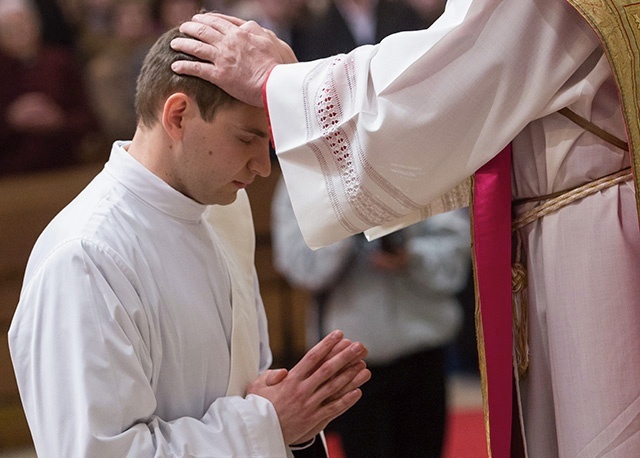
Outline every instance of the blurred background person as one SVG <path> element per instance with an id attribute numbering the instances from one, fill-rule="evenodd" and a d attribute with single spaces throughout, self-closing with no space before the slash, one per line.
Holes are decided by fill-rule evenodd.
<path id="1" fill-rule="evenodd" d="M 86 95 L 81 66 L 74 52 L 67 48 L 44 43 L 41 34 L 41 23 L 38 11 L 30 0 L 0 0 L 0 144 L 0 175 L 56 168 L 70 165 L 79 162 L 85 153 L 82 149 L 90 135 L 96 131 L 97 124 Z"/>
<path id="2" fill-rule="evenodd" d="M 305 29 L 304 44 L 297 48 L 293 48 L 299 60 L 303 61 L 326 57 L 339 53 L 345 53 L 350 51 L 360 44 L 376 44 L 388 35 L 399 31 L 420 29 L 429 26 L 421 18 L 413 8 L 403 1 L 385 0 L 330 0 L 320 14 Z"/>
<path id="3" fill-rule="evenodd" d="M 75 33 L 64 8 L 58 0 L 33 0 L 34 4 L 38 10 L 41 21 L 41 33 L 43 42 L 45 43 L 75 48 L 76 42 L 76 38 Z"/>
<path id="4" fill-rule="evenodd" d="M 259 0 L 259 1 L 246 2 L 243 14 L 247 17 L 254 20 L 263 27 L 270 29 L 281 39 L 288 43 L 295 52 L 303 52 L 304 45 L 312 38 L 306 36 L 308 30 L 316 20 L 307 0 Z"/>
<path id="5" fill-rule="evenodd" d="M 152 0 L 152 14 L 159 32 L 161 33 L 181 24 L 181 23 L 191 19 L 192 16 L 205 7 L 205 0 Z"/>
<path id="6" fill-rule="evenodd" d="M 238 14 L 240 10 L 238 7 L 247 2 L 247 0 L 205 0 L 205 9 L 209 11 L 214 11 L 237 16 L 242 18 L 242 16 Z"/>
<path id="7" fill-rule="evenodd" d="M 83 63 L 87 62 L 105 48 L 109 43 L 113 34 L 112 18 L 115 0 L 66 0 L 65 9 L 75 32 L 78 47 Z"/>
<path id="8" fill-rule="evenodd" d="M 427 24 L 431 24 L 444 12 L 446 0 L 403 0 L 408 4 L 420 15 L 423 22 Z"/>
<path id="9" fill-rule="evenodd" d="M 189 19 L 204 6 L 203 0 L 109 0 L 108 8 L 104 0 L 84 0 L 95 6 L 100 5 L 103 9 L 93 10 L 103 12 L 95 18 L 108 17 L 100 47 L 95 47 L 88 53 L 90 57 L 85 68 L 92 104 L 99 118 L 103 139 L 104 149 L 114 141 L 131 138 L 136 125 L 134 103 L 136 80 L 144 57 L 151 45 L 159 35 Z"/>
<path id="10" fill-rule="evenodd" d="M 133 137 L 136 123 L 134 104 L 136 81 L 144 56 L 157 36 L 156 27 L 148 0 L 114 0 L 109 27 L 109 37 L 105 42 L 102 49 L 95 54 L 87 63 L 85 69 L 92 104 L 99 118 L 102 135 L 103 151 L 108 151 L 112 142 Z"/>
<path id="11" fill-rule="evenodd" d="M 372 375 L 357 406 L 328 426 L 327 430 L 338 434 L 347 458 L 400 457 L 441 457 L 445 434 L 447 404 L 446 377 L 446 349 L 459 332 L 464 314 L 455 296 L 465 286 L 469 276 L 470 242 L 469 217 L 466 209 L 438 215 L 376 241 L 369 242 L 360 234 L 315 251 L 310 250 L 302 238 L 282 178 L 274 193 L 272 212 L 272 231 L 275 267 L 292 285 L 312 292 L 315 307 L 310 310 L 307 319 L 308 347 L 334 328 L 338 328 L 370 348 L 367 363 Z"/>
<path id="12" fill-rule="evenodd" d="M 451 261 L 455 267 L 452 282 L 443 286 L 446 290 L 446 300 L 452 307 L 445 307 L 442 321 L 427 317 L 399 315 L 396 329 L 386 321 L 388 313 L 393 316 L 401 301 L 408 310 L 417 303 L 428 311 L 438 310 L 439 304 L 430 310 L 421 289 L 416 289 L 411 280 L 404 283 L 400 280 L 410 268 L 415 278 L 426 274 L 424 270 L 405 266 L 408 251 L 400 248 L 397 253 L 387 253 L 359 237 L 335 246 L 323 253 L 311 252 L 303 242 L 292 214 L 279 218 L 278 213 L 287 213 L 288 198 L 282 190 L 283 184 L 279 182 L 273 202 L 274 263 L 278 271 L 293 285 L 313 292 L 315 301 L 307 325 L 308 345 L 315 343 L 327 330 L 330 322 L 347 328 L 354 324 L 359 335 L 371 342 L 375 340 L 385 349 L 367 361 L 374 370 L 373 382 L 360 409 L 342 421 L 335 421 L 327 428 L 340 436 L 347 457 L 436 457 L 441 455 L 446 423 L 446 400 L 447 348 L 459 334 L 464 313 L 454 295 L 462 290 L 470 276 L 469 223 L 465 217 L 451 216 L 459 226 L 452 236 L 462 249 Z M 385 0 L 330 0 L 321 5 L 295 0 L 262 0 L 253 4 L 260 7 L 244 14 L 271 30 L 291 45 L 300 60 L 311 60 L 351 50 L 360 44 L 377 43 L 391 33 L 427 27 L 436 17 L 426 20 L 403 1 Z M 435 335 L 413 335 L 403 342 L 402 320 L 424 320 L 415 327 L 437 327 Z M 411 300 L 395 294 L 395 289 L 400 283 L 403 289 L 414 289 Z M 372 308 L 377 310 L 380 320 L 370 328 L 364 325 L 369 319 Z M 392 237 L 384 240 L 385 247 L 392 241 Z M 411 229 L 402 235 L 413 237 Z M 378 302 L 370 303 L 372 296 Z"/>

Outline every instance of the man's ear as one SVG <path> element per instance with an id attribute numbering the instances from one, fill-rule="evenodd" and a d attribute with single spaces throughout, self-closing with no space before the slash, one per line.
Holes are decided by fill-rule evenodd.
<path id="1" fill-rule="evenodd" d="M 175 93 L 169 96 L 165 102 L 162 113 L 162 125 L 169 136 L 174 140 L 181 140 L 184 133 L 185 123 L 191 115 L 192 117 L 193 103 L 192 99 L 183 93 Z"/>

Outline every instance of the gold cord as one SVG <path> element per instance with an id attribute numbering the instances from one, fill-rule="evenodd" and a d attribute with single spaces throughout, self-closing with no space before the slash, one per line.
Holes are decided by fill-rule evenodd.
<path id="1" fill-rule="evenodd" d="M 524 249 L 522 239 L 518 229 L 527 225 L 574 202 L 603 190 L 632 179 L 632 173 L 630 167 L 559 194 L 544 196 L 534 199 L 540 201 L 547 200 L 542 204 L 537 206 L 526 212 L 511 223 L 515 238 L 515 259 L 512 265 L 512 298 L 515 359 L 519 377 L 525 377 L 529 366 L 528 329 L 528 304 L 526 290 L 528 285 L 526 264 L 524 260 Z"/>

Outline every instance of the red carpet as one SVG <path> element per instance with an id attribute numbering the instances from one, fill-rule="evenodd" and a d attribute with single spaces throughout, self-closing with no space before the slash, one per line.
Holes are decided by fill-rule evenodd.
<path id="1" fill-rule="evenodd" d="M 449 416 L 448 423 L 448 431 L 443 454 L 443 458 L 487 458 L 486 440 L 485 436 L 483 412 L 479 409 L 473 409 L 471 410 L 462 410 L 454 412 Z M 346 458 L 341 447 L 340 438 L 333 434 L 327 434 L 327 441 L 330 458 Z"/>
<path id="2" fill-rule="evenodd" d="M 484 417 L 481 409 L 474 409 L 470 410 L 461 410 L 451 413 L 448 420 L 448 431 L 444 449 L 443 458 L 487 458 L 486 438 L 484 424 Z"/>

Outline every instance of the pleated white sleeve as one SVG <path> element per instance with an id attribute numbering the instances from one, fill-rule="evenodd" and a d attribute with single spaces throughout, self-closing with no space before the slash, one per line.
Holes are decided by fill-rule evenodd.
<path id="1" fill-rule="evenodd" d="M 350 53 L 312 62 L 276 66 L 266 83 L 265 94 L 274 142 L 296 215 L 307 243 L 314 249 L 373 227 L 392 224 L 412 215 L 427 216 L 427 204 L 463 181 L 498 153 L 530 122 L 567 106 L 567 92 L 578 90 L 580 67 L 598 47 L 597 39 L 584 21 L 566 2 L 555 0 L 449 0 L 445 13 L 427 30 L 390 35 L 378 45 L 359 47 Z"/>

